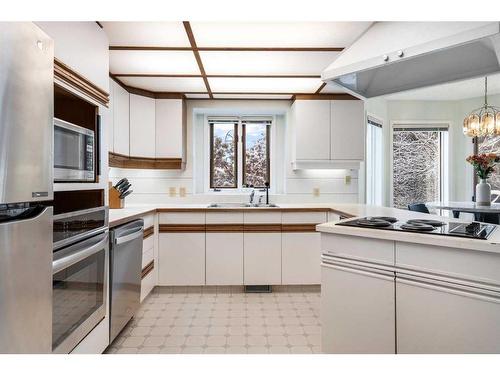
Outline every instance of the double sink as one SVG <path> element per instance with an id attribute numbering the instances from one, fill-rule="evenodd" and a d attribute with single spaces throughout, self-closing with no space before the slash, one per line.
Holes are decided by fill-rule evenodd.
<path id="1" fill-rule="evenodd" d="M 259 203 L 213 203 L 208 205 L 208 208 L 276 208 L 280 207 L 275 204 L 269 203 L 271 204 Z"/>

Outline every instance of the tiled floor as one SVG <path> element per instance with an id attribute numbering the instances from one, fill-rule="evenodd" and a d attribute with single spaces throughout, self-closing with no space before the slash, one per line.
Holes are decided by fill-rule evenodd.
<path id="1" fill-rule="evenodd" d="M 268 294 L 244 294 L 240 288 L 228 287 L 205 287 L 188 289 L 156 288 L 145 300 L 136 316 L 127 326 L 108 349 L 105 353 L 232 353 L 236 354 L 253 353 L 259 354 L 270 353 L 284 353 L 303 354 L 320 353 L 319 287 L 290 287 Z"/>

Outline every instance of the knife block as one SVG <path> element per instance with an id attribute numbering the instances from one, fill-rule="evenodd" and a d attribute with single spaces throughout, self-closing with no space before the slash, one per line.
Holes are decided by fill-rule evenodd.
<path id="1" fill-rule="evenodd" d="M 118 190 L 111 186 L 111 182 L 110 184 L 109 191 L 109 208 L 112 209 L 120 209 L 124 208 L 124 199 L 119 198 L 120 194 Z"/>

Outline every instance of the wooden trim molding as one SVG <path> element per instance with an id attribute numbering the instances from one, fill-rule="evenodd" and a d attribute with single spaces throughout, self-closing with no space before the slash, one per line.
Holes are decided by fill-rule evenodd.
<path id="1" fill-rule="evenodd" d="M 244 224 L 244 232 L 258 233 L 277 232 L 281 232 L 281 224 L 270 224 L 264 223 L 266 224 Z"/>
<path id="2" fill-rule="evenodd" d="M 108 93 L 94 84 L 83 76 L 68 66 L 57 59 L 54 59 L 54 77 L 59 79 L 64 82 L 70 85 L 79 91 L 95 100 L 99 103 L 107 107 L 109 103 L 109 93 Z"/>
<path id="3" fill-rule="evenodd" d="M 282 224 L 282 232 L 291 232 L 289 233 L 298 232 L 316 232 L 316 225 L 318 224 Z"/>
<path id="4" fill-rule="evenodd" d="M 109 166 L 113 167 L 131 169 L 183 169 L 183 163 L 181 158 L 155 158 L 137 157 L 133 157 L 111 152 L 109 154 Z"/>
<path id="5" fill-rule="evenodd" d="M 204 224 L 160 224 L 159 227 L 159 232 L 162 233 L 183 233 L 187 232 L 196 233 L 203 232 L 203 234 L 206 230 L 206 225 Z"/>
<path id="6" fill-rule="evenodd" d="M 343 93 L 338 93 L 334 94 L 295 94 L 294 96 L 294 100 L 359 100 L 359 99 L 349 94 Z"/>
<path id="7" fill-rule="evenodd" d="M 191 26 L 189 21 L 183 21 L 183 24 L 193 51 L 194 56 L 197 62 L 199 68 L 208 93 L 210 98 L 213 98 L 212 92 L 210 87 L 206 73 L 202 62 L 194 36 Z"/>
<path id="8" fill-rule="evenodd" d="M 243 232 L 244 226 L 243 224 L 206 224 L 206 232 L 220 233 L 221 232 Z"/>
<path id="9" fill-rule="evenodd" d="M 265 52 L 340 52 L 345 49 L 342 47 L 196 47 L 200 51 L 210 51 L 243 52 L 247 51 L 258 52 L 260 51 Z M 193 47 L 149 46 L 123 46 L 117 45 L 115 46 L 109 46 L 109 50 L 118 50 L 141 51 L 192 51 Z"/>
<path id="10" fill-rule="evenodd" d="M 154 234 L 154 226 L 149 226 L 151 227 L 146 228 L 143 233 L 143 239 L 146 239 Z"/>
<path id="11" fill-rule="evenodd" d="M 153 260 L 149 263 L 142 269 L 141 274 L 141 280 L 145 278 L 154 268 L 154 260 Z"/>

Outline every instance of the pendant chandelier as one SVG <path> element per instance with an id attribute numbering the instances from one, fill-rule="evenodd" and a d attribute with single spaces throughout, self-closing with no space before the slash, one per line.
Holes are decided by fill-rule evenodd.
<path id="1" fill-rule="evenodd" d="M 500 135 L 500 108 L 488 105 L 487 98 L 487 77 L 485 77 L 485 88 L 484 105 L 477 109 L 473 110 L 470 114 L 465 117 L 463 124 L 463 131 L 465 135 L 472 137 L 491 135 Z"/>

